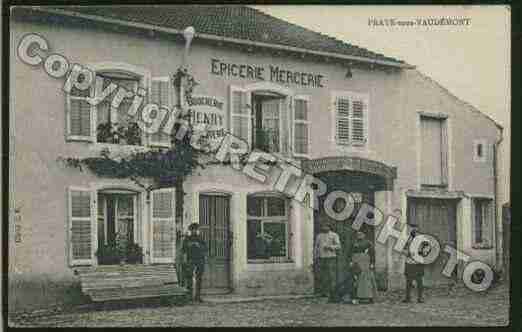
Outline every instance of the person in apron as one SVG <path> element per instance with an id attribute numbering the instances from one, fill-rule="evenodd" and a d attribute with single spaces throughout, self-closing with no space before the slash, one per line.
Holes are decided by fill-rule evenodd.
<path id="1" fill-rule="evenodd" d="M 374 272 L 374 261 L 375 259 L 373 246 L 369 240 L 367 240 L 364 232 L 358 231 L 356 234 L 356 239 L 353 246 L 352 253 L 352 260 L 351 265 L 355 281 L 352 304 L 356 304 L 360 302 L 369 303 L 373 303 L 377 294 L 377 290 Z"/>

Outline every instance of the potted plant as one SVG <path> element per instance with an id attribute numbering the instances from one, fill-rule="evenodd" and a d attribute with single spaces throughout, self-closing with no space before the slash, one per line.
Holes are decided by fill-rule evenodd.
<path id="1" fill-rule="evenodd" d="M 130 264 L 142 264 L 143 260 L 143 250 L 138 244 L 134 243 L 130 243 L 127 248 L 126 257 L 126 262 Z"/>
<path id="2" fill-rule="evenodd" d="M 120 261 L 120 255 L 117 247 L 112 243 L 108 244 L 105 244 L 99 247 L 97 251 L 96 250 L 96 255 L 98 258 L 98 263 L 101 265 L 105 265 L 118 264 Z"/>

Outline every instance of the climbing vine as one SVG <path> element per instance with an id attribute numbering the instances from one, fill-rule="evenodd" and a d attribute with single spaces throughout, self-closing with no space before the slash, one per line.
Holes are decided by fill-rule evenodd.
<path id="1" fill-rule="evenodd" d="M 82 171 L 85 167 L 98 176 L 113 178 L 129 178 L 142 187 L 146 188 L 138 179 L 143 178 L 152 179 L 156 187 L 162 187 L 179 186 L 185 176 L 189 175 L 197 167 L 205 167 L 198 159 L 201 152 L 193 148 L 190 142 L 192 130 L 192 126 L 189 121 L 187 133 L 182 140 L 176 140 L 175 136 L 171 135 L 172 148 L 154 149 L 146 151 L 136 151 L 124 156 L 113 156 L 108 148 L 101 151 L 100 156 L 83 158 L 73 157 L 63 157 L 57 158 L 68 167 L 76 168 Z M 185 69 L 179 68 L 172 77 L 173 86 L 185 90 L 185 100 L 190 101 L 194 88 L 198 84 L 191 74 Z M 190 120 L 190 111 L 183 115 L 185 119 Z M 173 133 L 177 132 L 179 125 L 174 126 Z"/>

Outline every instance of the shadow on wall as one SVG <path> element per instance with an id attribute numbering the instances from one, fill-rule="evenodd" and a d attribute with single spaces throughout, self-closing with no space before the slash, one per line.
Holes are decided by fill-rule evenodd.
<path id="1" fill-rule="evenodd" d="M 79 281 L 64 281 L 36 280 L 32 281 L 31 280 L 9 280 L 8 288 L 8 309 L 9 313 L 17 312 L 21 312 L 40 309 L 49 309 L 53 307 L 59 307 L 63 309 L 67 309 L 76 305 L 90 303 L 90 298 L 82 293 Z"/>

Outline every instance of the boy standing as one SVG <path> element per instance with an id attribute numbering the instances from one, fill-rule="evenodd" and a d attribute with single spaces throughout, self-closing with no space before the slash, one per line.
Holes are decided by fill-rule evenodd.
<path id="1" fill-rule="evenodd" d="M 192 297 L 194 287 L 195 289 L 193 300 L 197 302 L 202 302 L 201 295 L 201 289 L 202 277 L 208 251 L 206 243 L 200 235 L 199 228 L 199 224 L 193 222 L 189 227 L 190 234 L 183 240 L 182 250 L 183 258 L 186 268 L 185 273 L 185 283 Z M 193 277 L 195 274 L 195 285 L 193 285 Z"/>

